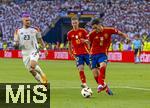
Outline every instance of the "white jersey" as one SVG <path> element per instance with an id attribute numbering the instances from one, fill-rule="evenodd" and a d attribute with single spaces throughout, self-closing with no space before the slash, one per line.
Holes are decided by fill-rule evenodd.
<path id="1" fill-rule="evenodd" d="M 37 38 L 41 38 L 42 37 L 40 32 L 34 28 L 30 28 L 32 27 L 28 28 L 22 28 L 17 30 L 17 37 L 19 38 L 15 39 L 19 41 L 20 50 L 21 49 L 22 50 L 22 54 L 23 56 L 27 56 L 31 54 L 33 52 L 38 52 L 39 46 L 38 45 Z"/>

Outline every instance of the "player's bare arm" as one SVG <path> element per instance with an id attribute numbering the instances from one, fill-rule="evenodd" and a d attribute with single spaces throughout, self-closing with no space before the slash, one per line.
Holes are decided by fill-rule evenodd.
<path id="1" fill-rule="evenodd" d="M 89 44 L 89 40 L 88 39 L 84 39 L 82 38 L 80 39 L 82 43 L 86 43 Z"/>
<path id="2" fill-rule="evenodd" d="M 14 34 L 14 46 L 17 47 L 19 46 L 19 38 L 17 30 L 16 30 Z"/>
<path id="3" fill-rule="evenodd" d="M 69 42 L 69 45 L 68 50 L 71 57 L 74 57 L 72 51 L 72 46 L 71 41 L 67 41 Z"/>
<path id="4" fill-rule="evenodd" d="M 42 46 L 46 56 L 48 55 L 48 50 L 47 52 L 46 46 L 42 38 L 39 38 L 38 40 L 39 42 Z"/>
<path id="5" fill-rule="evenodd" d="M 118 34 L 124 38 L 128 40 L 129 40 L 129 39 L 128 35 L 120 31 L 118 31 Z"/>
<path id="6" fill-rule="evenodd" d="M 88 45 L 88 50 L 90 49 L 90 41 L 87 39 L 82 39 L 84 38 L 80 39 L 82 43 L 84 43 Z M 89 52 L 90 51 L 88 51 L 88 52 Z"/>

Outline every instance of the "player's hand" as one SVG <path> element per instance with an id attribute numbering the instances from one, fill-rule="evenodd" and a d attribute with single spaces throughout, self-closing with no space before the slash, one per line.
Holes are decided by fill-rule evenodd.
<path id="1" fill-rule="evenodd" d="M 47 58 L 48 55 L 48 51 L 47 50 L 44 51 Z"/>
<path id="2" fill-rule="evenodd" d="M 71 57 L 74 58 L 76 57 L 72 54 Z"/>
<path id="3" fill-rule="evenodd" d="M 80 40 L 83 44 L 85 41 L 85 39 L 81 38 Z"/>
<path id="4" fill-rule="evenodd" d="M 44 48 L 44 52 L 46 57 L 48 56 L 48 52 L 46 48 Z"/>
<path id="5" fill-rule="evenodd" d="M 19 43 L 20 42 L 16 41 L 12 44 L 15 46 L 19 46 Z"/>
<path id="6" fill-rule="evenodd" d="M 86 39 L 81 38 L 80 41 L 83 43 L 87 43 L 90 42 Z"/>
<path id="7" fill-rule="evenodd" d="M 69 53 L 72 59 L 73 57 L 74 59 L 74 55 L 71 53 Z"/>
<path id="8" fill-rule="evenodd" d="M 15 49 L 19 49 L 19 42 L 17 41 L 16 40 L 13 44 L 13 45 Z"/>
<path id="9" fill-rule="evenodd" d="M 130 42 L 131 41 L 129 37 L 127 36 L 126 40 L 128 41 L 126 42 Z"/>
<path id="10" fill-rule="evenodd" d="M 74 57 L 74 55 L 72 54 L 70 54 L 73 59 Z"/>
<path id="11" fill-rule="evenodd" d="M 130 39 L 128 35 L 124 33 L 123 32 L 124 37 L 128 40 Z"/>

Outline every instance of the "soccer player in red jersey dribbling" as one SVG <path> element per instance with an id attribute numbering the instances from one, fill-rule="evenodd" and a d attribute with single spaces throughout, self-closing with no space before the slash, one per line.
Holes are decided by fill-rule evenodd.
<path id="1" fill-rule="evenodd" d="M 110 27 L 105 27 L 101 25 L 100 26 L 100 21 L 98 19 L 94 19 L 92 22 L 92 26 L 93 30 L 89 35 L 90 47 L 91 45 L 90 51 L 92 63 L 91 65 L 93 74 L 98 85 L 97 89 L 98 93 L 104 90 L 105 90 L 107 94 L 112 95 L 113 95 L 112 91 L 110 89 L 107 84 L 106 84 L 104 80 L 105 80 L 105 75 L 107 64 L 107 52 L 111 42 L 111 35 L 113 34 L 117 34 L 125 38 L 128 38 L 128 36 L 117 29 Z"/>
<path id="2" fill-rule="evenodd" d="M 88 48 L 88 47 L 84 40 L 88 38 L 87 37 L 88 34 L 86 30 L 82 28 L 79 28 L 79 21 L 77 17 L 72 17 L 71 20 L 71 22 L 73 29 L 68 32 L 68 38 L 67 36 L 69 43 L 69 51 L 70 55 L 74 57 L 76 61 L 76 65 L 79 71 L 80 79 L 82 83 L 81 87 L 86 88 L 84 87 L 88 87 L 86 83 L 86 77 L 84 71 L 84 63 L 85 63 L 90 67 L 89 55 Z"/>

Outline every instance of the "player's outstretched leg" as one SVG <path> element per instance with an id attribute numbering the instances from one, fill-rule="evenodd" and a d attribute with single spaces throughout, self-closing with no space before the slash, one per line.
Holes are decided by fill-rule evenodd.
<path id="1" fill-rule="evenodd" d="M 80 79 L 82 84 L 81 85 L 82 88 L 84 88 L 88 87 L 86 83 L 86 77 L 84 71 L 79 71 Z"/>
<path id="2" fill-rule="evenodd" d="M 104 90 L 105 90 L 108 95 L 113 95 L 113 94 L 108 85 L 104 82 L 105 78 L 106 66 L 108 65 L 104 62 L 103 62 L 101 63 L 100 64 L 99 75 L 98 80 L 98 84 L 99 84 L 97 88 L 98 93 Z"/>
<path id="3" fill-rule="evenodd" d="M 39 73 L 36 72 L 34 67 L 31 67 L 30 71 L 31 73 L 39 83 L 43 83 L 42 77 L 41 77 Z"/>
<path id="4" fill-rule="evenodd" d="M 98 80 L 98 85 L 97 89 L 98 93 L 102 91 L 102 89 L 103 91 L 105 87 L 104 83 L 105 75 L 106 68 L 106 64 L 107 63 L 104 62 L 100 63 L 99 73 Z"/>
<path id="5" fill-rule="evenodd" d="M 104 90 L 105 90 L 108 95 L 113 95 L 113 93 L 109 87 L 105 82 L 104 85 L 98 85 L 98 86 L 97 90 L 98 88 L 98 93 Z"/>
<path id="6" fill-rule="evenodd" d="M 40 75 L 42 79 L 44 84 L 47 84 L 48 82 L 47 78 L 43 71 L 42 70 L 39 65 L 36 65 L 35 67 L 35 71 L 40 74 Z"/>
<path id="7" fill-rule="evenodd" d="M 78 67 L 80 79 L 82 84 L 81 85 L 82 88 L 84 88 L 88 87 L 86 83 L 86 77 L 84 71 L 84 66 L 83 65 L 79 65 Z"/>
<path id="8" fill-rule="evenodd" d="M 93 68 L 95 69 L 92 69 L 93 75 L 96 82 L 98 85 L 98 78 L 99 74 L 97 68 Z"/>
<path id="9" fill-rule="evenodd" d="M 113 95 L 113 93 L 107 84 L 106 85 L 106 89 L 105 90 L 108 95 Z"/>
<path id="10" fill-rule="evenodd" d="M 30 69 L 29 70 L 31 73 L 35 78 L 38 82 L 43 83 L 44 83 L 44 81 L 40 74 L 36 71 L 37 62 L 33 60 L 31 60 L 30 63 Z"/>

